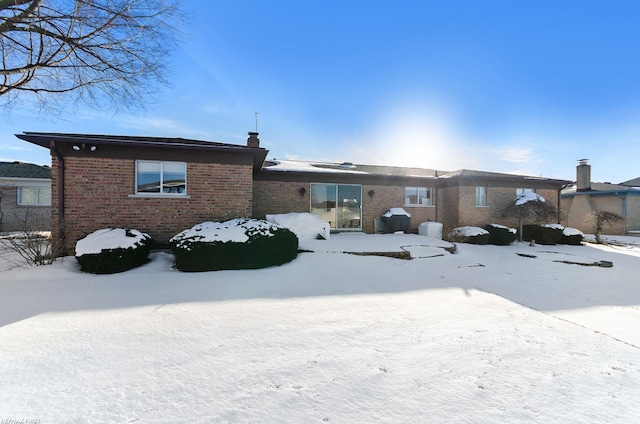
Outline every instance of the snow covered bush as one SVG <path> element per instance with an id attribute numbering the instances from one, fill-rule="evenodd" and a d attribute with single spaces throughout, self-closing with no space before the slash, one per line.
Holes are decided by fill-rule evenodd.
<path id="1" fill-rule="evenodd" d="M 516 229 L 497 224 L 487 224 L 484 228 L 489 234 L 489 238 L 488 243 L 494 245 L 509 245 L 515 241 L 516 237 Z"/>
<path id="2" fill-rule="evenodd" d="M 565 227 L 563 231 L 562 236 L 558 244 L 577 245 L 581 245 L 584 239 L 584 234 L 580 231 L 574 228 L 569 227 Z"/>
<path id="3" fill-rule="evenodd" d="M 321 219 L 318 215 L 309 213 L 289 213 L 285 214 L 274 214 L 266 215 L 266 220 L 273 223 L 289 229 L 290 230 L 295 233 L 299 240 L 304 239 L 323 239 L 328 240 L 330 237 L 330 227 L 329 223 Z"/>
<path id="4" fill-rule="evenodd" d="M 190 272 L 238 269 L 254 269 L 283 264 L 291 261 L 297 256 L 298 240 L 297 236 L 290 230 L 275 224 L 263 220 L 247 219 L 234 219 L 222 223 L 218 222 L 205 222 L 197 225 L 174 236 L 170 241 L 172 251 L 175 257 L 175 265 L 178 270 Z"/>
<path id="5" fill-rule="evenodd" d="M 554 245 L 559 243 L 562 237 L 564 227 L 558 224 L 549 224 L 545 225 L 523 225 L 523 241 L 531 241 L 533 240 L 537 243 L 545 245 Z"/>
<path id="6" fill-rule="evenodd" d="M 449 241 L 454 242 L 468 243 L 475 244 L 483 245 L 488 244 L 490 235 L 488 231 L 484 229 L 479 227 L 467 226 L 459 227 L 454 229 L 449 233 L 448 237 Z"/>
<path id="7" fill-rule="evenodd" d="M 523 226 L 526 222 L 532 224 L 538 224 L 552 220 L 556 218 L 558 213 L 557 209 L 552 205 L 546 202 L 544 198 L 536 193 L 530 191 L 526 191 L 516 196 L 515 202 L 511 202 L 497 212 L 497 217 L 503 219 L 510 219 L 517 218 L 518 222 L 518 234 L 520 242 L 524 240 L 523 236 L 524 234 Z"/>
<path id="8" fill-rule="evenodd" d="M 75 256 L 80 266 L 81 271 L 96 274 L 111 274 L 125 271 L 141 265 L 147 262 L 151 247 L 152 239 L 149 235 L 133 229 L 110 228 L 98 230 L 88 235 L 76 243 Z"/>

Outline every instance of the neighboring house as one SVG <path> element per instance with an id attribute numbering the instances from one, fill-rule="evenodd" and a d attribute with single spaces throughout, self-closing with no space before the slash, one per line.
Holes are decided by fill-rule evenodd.
<path id="1" fill-rule="evenodd" d="M 442 221 L 446 230 L 463 225 L 483 225 L 497 220 L 496 213 L 524 190 L 534 190 L 555 206 L 559 205 L 560 189 L 570 181 L 467 170 L 448 172 L 429 169 L 312 162 L 265 160 L 268 151 L 261 147 L 257 133 L 250 133 L 246 146 L 174 138 L 24 133 L 16 136 L 24 140 L 50 149 L 52 157 L 53 222 L 57 229 L 66 226 L 70 246 L 81 236 L 100 228 L 119 226 L 133 227 L 150 234 L 156 242 L 166 243 L 170 237 L 198 222 L 243 217 L 263 218 L 268 214 L 299 212 L 315 212 L 336 230 L 374 232 L 374 220 L 391 207 L 401 207 L 411 214 L 411 222 L 414 232 L 422 221 Z"/>
<path id="2" fill-rule="evenodd" d="M 49 231 L 51 223 L 51 170 L 48 166 L 44 166 L 16 161 L 14 162 L 0 162 L 0 232 L 4 232 L 32 230 Z"/>
<path id="3" fill-rule="evenodd" d="M 597 210 L 605 210 L 613 212 L 625 218 L 624 222 L 605 229 L 605 234 L 626 234 L 632 231 L 640 231 L 640 190 L 636 186 L 640 179 L 631 180 L 621 184 L 603 183 L 591 183 L 591 167 L 586 159 L 581 159 L 577 167 L 576 174 L 576 183 L 562 190 L 561 199 L 561 208 L 565 215 L 562 223 L 566 226 L 573 227 L 587 233 L 594 233 L 595 229 L 589 218 L 590 213 Z"/>

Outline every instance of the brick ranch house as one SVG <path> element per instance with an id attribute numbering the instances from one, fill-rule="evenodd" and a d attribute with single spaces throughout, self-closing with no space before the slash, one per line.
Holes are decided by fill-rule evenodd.
<path id="1" fill-rule="evenodd" d="M 414 232 L 422 221 L 442 221 L 445 230 L 464 225 L 482 225 L 496 221 L 495 213 L 523 190 L 534 190 L 555 206 L 559 205 L 560 191 L 570 181 L 467 170 L 448 172 L 428 169 L 330 163 L 266 160 L 268 151 L 259 145 L 258 133 L 250 132 L 246 146 L 178 138 L 144 137 L 24 132 L 16 137 L 49 149 L 52 157 L 52 226 L 57 237 L 65 230 L 70 248 L 81 237 L 98 229 L 112 227 L 132 227 L 148 233 L 159 243 L 166 243 L 170 237 L 199 222 L 244 217 L 263 218 L 268 214 L 296 212 L 314 212 L 329 222 L 334 230 L 374 232 L 374 220 L 391 207 L 402 207 L 412 215 L 411 224 Z"/>

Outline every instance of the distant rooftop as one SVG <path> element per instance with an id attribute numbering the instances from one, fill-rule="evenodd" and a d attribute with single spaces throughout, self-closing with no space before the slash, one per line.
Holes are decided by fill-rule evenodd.
<path id="1" fill-rule="evenodd" d="M 621 185 L 633 187 L 640 187 L 640 177 L 633 179 L 621 183 Z"/>
<path id="2" fill-rule="evenodd" d="M 51 167 L 15 161 L 13 162 L 0 162 L 0 178 L 23 178 L 46 179 L 51 179 Z"/>

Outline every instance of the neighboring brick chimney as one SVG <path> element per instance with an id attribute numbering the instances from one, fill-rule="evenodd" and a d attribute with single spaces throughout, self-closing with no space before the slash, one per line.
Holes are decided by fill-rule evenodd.
<path id="1" fill-rule="evenodd" d="M 588 159 L 580 159 L 577 168 L 576 186 L 577 191 L 591 191 L 591 167 L 588 163 Z"/>
<path id="2" fill-rule="evenodd" d="M 248 134 L 249 136 L 247 140 L 247 147 L 255 148 L 259 148 L 260 146 L 260 141 L 258 137 L 259 133 L 257 132 L 249 132 Z"/>

